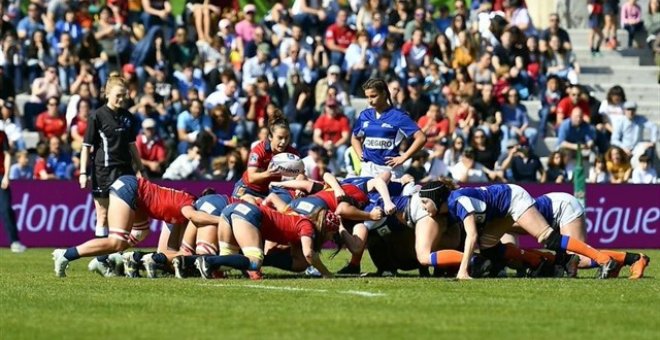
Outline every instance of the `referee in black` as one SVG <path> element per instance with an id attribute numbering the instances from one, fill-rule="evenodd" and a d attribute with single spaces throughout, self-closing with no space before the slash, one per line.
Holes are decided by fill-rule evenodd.
<path id="1" fill-rule="evenodd" d="M 108 229 L 107 214 L 109 202 L 109 189 L 115 180 L 124 175 L 141 175 L 143 168 L 139 154 L 135 145 L 138 127 L 136 120 L 132 114 L 121 106 L 122 102 L 127 94 L 127 84 L 121 76 L 113 75 L 106 81 L 105 90 L 106 104 L 93 112 L 90 116 L 87 130 L 84 137 L 80 161 L 80 172 L 79 182 L 82 189 L 86 188 L 89 182 L 89 175 L 87 169 L 91 170 L 92 193 L 94 198 L 97 219 L 95 233 L 97 237 L 108 237 Z M 100 256 L 96 259 L 103 266 L 102 270 L 107 270 L 107 256 Z M 93 165 L 89 167 L 90 149 L 92 154 L 91 158 Z"/>

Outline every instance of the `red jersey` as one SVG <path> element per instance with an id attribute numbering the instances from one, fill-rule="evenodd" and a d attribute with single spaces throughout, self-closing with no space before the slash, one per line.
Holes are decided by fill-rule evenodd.
<path id="1" fill-rule="evenodd" d="M 442 133 L 446 137 L 449 133 L 449 119 L 442 119 L 431 126 L 424 134 L 428 137 L 434 137 L 438 136 Z M 429 121 L 429 117 L 425 115 L 421 117 L 418 121 L 418 125 L 421 130 L 425 128 Z M 432 149 L 436 143 L 436 141 L 431 140 L 428 138 L 429 141 L 426 143 L 425 147 Z"/>
<path id="2" fill-rule="evenodd" d="M 315 232 L 314 225 L 307 217 L 296 215 L 281 213 L 267 207 L 259 206 L 262 216 L 261 224 L 259 227 L 262 237 L 267 240 L 281 244 L 296 243 L 304 236 L 312 238 Z"/>
<path id="3" fill-rule="evenodd" d="M 160 220 L 172 224 L 179 224 L 186 223 L 187 219 L 181 214 L 181 208 L 185 206 L 193 206 L 196 197 L 188 193 L 170 188 L 162 187 L 142 178 L 138 178 L 138 188 L 137 207 L 147 213 L 150 218 Z"/>
<path id="4" fill-rule="evenodd" d="M 9 152 L 9 143 L 8 138 L 5 132 L 1 130 L 0 131 L 0 177 L 4 176 L 5 171 L 9 171 L 9 169 L 4 169 L 4 162 L 5 152 Z"/>
<path id="5" fill-rule="evenodd" d="M 260 171 L 265 171 L 268 167 L 275 153 L 272 151 L 269 140 L 259 142 L 255 147 L 253 147 L 249 155 L 248 163 L 247 167 L 255 167 Z M 241 178 L 245 186 L 252 190 L 266 194 L 269 192 L 269 186 L 270 181 L 280 181 L 282 176 L 273 176 L 268 181 L 264 181 L 260 183 L 250 183 L 248 179 L 247 171 L 245 171 Z M 298 151 L 290 145 L 288 145 L 284 152 L 299 155 Z"/>
<path id="6" fill-rule="evenodd" d="M 343 27 L 339 27 L 336 23 L 329 26 L 326 31 L 325 36 L 326 41 L 334 41 L 336 45 L 342 48 L 347 48 L 355 39 L 355 32 L 345 25 Z"/>
<path id="7" fill-rule="evenodd" d="M 50 138 L 54 136 L 59 137 L 63 136 L 66 132 L 67 128 L 67 124 L 65 118 L 60 116 L 53 117 L 48 114 L 48 112 L 44 112 L 39 114 L 36 120 L 35 125 L 36 130 L 43 133 L 46 138 Z"/>
<path id="8" fill-rule="evenodd" d="M 318 129 L 322 131 L 321 133 L 321 137 L 323 141 L 331 141 L 335 143 L 340 140 L 343 132 L 350 133 L 350 124 L 348 119 L 345 115 L 341 114 L 332 117 L 326 114 L 324 114 L 318 118 L 314 124 L 314 130 Z"/>
<path id="9" fill-rule="evenodd" d="M 590 115 L 590 108 L 588 102 L 580 100 L 579 99 L 577 104 L 573 103 L 570 97 L 566 97 L 561 99 L 557 105 L 557 113 L 563 114 L 565 119 L 570 117 L 572 110 L 576 107 L 580 107 L 583 113 L 583 117 L 588 118 Z M 562 122 L 557 121 L 556 123 L 557 127 Z"/>
<path id="10" fill-rule="evenodd" d="M 149 140 L 141 133 L 136 139 L 136 147 L 141 158 L 150 161 L 154 161 L 161 162 L 166 159 L 166 149 L 162 140 L 160 139 Z"/>
<path id="11" fill-rule="evenodd" d="M 355 185 L 351 184 L 342 184 L 341 186 L 347 196 L 353 199 L 356 206 L 361 209 L 369 202 L 369 198 L 360 188 Z M 329 187 L 313 195 L 321 199 L 328 205 L 328 209 L 333 212 L 336 211 L 337 207 L 339 203 L 336 198 L 333 189 Z"/>

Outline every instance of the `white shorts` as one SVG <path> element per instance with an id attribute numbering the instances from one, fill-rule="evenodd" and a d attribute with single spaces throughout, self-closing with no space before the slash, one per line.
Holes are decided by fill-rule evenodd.
<path id="1" fill-rule="evenodd" d="M 360 177 L 376 177 L 385 172 L 390 171 L 392 175 L 391 179 L 399 179 L 405 174 L 403 166 L 399 166 L 394 168 L 386 165 L 378 165 L 370 161 L 362 162 L 361 172 L 360 173 Z"/>
<path id="2" fill-rule="evenodd" d="M 508 213 L 512 217 L 515 222 L 520 218 L 522 214 L 535 204 L 534 198 L 525 190 L 519 186 L 514 184 L 510 184 L 508 185 L 511 190 L 511 199 Z"/>
<path id="3" fill-rule="evenodd" d="M 562 193 L 557 192 L 546 194 L 546 196 L 551 200 L 552 204 L 554 222 L 552 227 L 555 229 L 560 229 L 584 215 L 584 209 L 578 200 L 574 196 L 567 193 Z"/>

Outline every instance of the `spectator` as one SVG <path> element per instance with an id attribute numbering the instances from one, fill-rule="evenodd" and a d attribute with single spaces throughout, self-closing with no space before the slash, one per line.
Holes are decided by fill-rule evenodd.
<path id="1" fill-rule="evenodd" d="M 485 124 L 486 121 L 492 118 L 498 125 L 501 124 L 502 116 L 500 106 L 493 96 L 493 87 L 491 83 L 486 83 L 482 85 L 480 91 L 480 95 L 473 99 L 471 106 L 474 107 L 475 111 L 479 116 L 475 118 L 480 124 Z"/>
<path id="2" fill-rule="evenodd" d="M 343 65 L 344 57 L 349 46 L 355 39 L 355 33 L 346 23 L 348 13 L 342 9 L 337 14 L 336 21 L 328 27 L 325 33 L 325 45 L 330 52 L 330 63 L 334 65 Z"/>
<path id="3" fill-rule="evenodd" d="M 401 49 L 401 53 L 405 60 L 405 65 L 420 67 L 425 64 L 428 64 L 428 49 L 427 45 L 423 42 L 422 38 L 424 33 L 421 29 L 415 29 L 412 34 L 411 39 L 406 41 L 403 45 Z"/>
<path id="4" fill-rule="evenodd" d="M 59 112 L 59 101 L 58 97 L 50 97 L 47 102 L 47 110 L 38 116 L 35 125 L 36 130 L 40 133 L 40 138 L 42 141 L 46 141 L 53 137 L 59 138 L 66 143 L 67 137 L 66 133 L 67 131 L 67 125 L 66 120 Z"/>
<path id="5" fill-rule="evenodd" d="M 632 170 L 629 158 L 624 151 L 620 148 L 616 146 L 612 146 L 606 153 L 605 156 L 606 164 L 610 179 L 610 183 L 614 183 L 616 184 L 623 183 L 627 183 L 631 176 Z"/>
<path id="6" fill-rule="evenodd" d="M 15 27 L 14 27 L 13 23 L 9 22 L 10 21 L 5 20 L 5 10 L 4 5 L 0 7 L 0 37 L 4 37 L 7 35 L 5 34 L 10 34 L 15 35 L 16 33 Z"/>
<path id="7" fill-rule="evenodd" d="M 71 143 L 71 147 L 73 151 L 77 152 L 81 152 L 82 145 L 87 128 L 88 124 L 88 120 L 91 110 L 91 106 L 89 101 L 85 99 L 78 100 L 77 109 L 77 115 L 73 118 L 70 129 Z"/>
<path id="8" fill-rule="evenodd" d="M 104 84 L 107 82 L 109 71 L 108 60 L 108 56 L 96 39 L 93 31 L 88 31 L 83 34 L 81 43 L 79 45 L 77 55 L 80 61 L 85 61 L 90 65 L 92 65 L 98 78 L 99 84 Z M 72 93 L 77 92 L 72 90 Z"/>
<path id="9" fill-rule="evenodd" d="M 340 166 L 343 161 L 350 137 L 350 127 L 348 118 L 342 112 L 336 100 L 330 99 L 325 102 L 324 114 L 319 117 L 314 123 L 313 142 L 318 145 L 323 146 L 326 150 L 332 161 L 332 168 L 338 171 L 342 170 L 343 166 Z"/>
<path id="10" fill-rule="evenodd" d="M 494 141 L 488 137 L 485 131 L 481 129 L 475 129 L 472 135 L 472 140 L 470 145 L 474 151 L 475 159 L 477 162 L 482 164 L 489 169 L 494 169 L 499 156 L 499 149 L 497 145 L 498 141 Z"/>
<path id="11" fill-rule="evenodd" d="M 588 183 L 610 183 L 610 175 L 607 169 L 605 159 L 603 155 L 597 155 L 595 161 L 594 166 L 590 168 L 589 173 L 587 180 Z"/>
<path id="12" fill-rule="evenodd" d="M 435 144 L 432 149 L 428 150 L 429 154 L 429 158 L 425 166 L 427 172 L 426 181 L 432 181 L 440 179 L 442 177 L 447 177 L 449 174 L 449 169 L 447 165 L 444 161 L 444 156 L 446 151 L 449 144 L 449 141 L 447 137 L 444 137 Z"/>
<path id="13" fill-rule="evenodd" d="M 12 180 L 22 179 L 24 180 L 33 179 L 33 169 L 29 163 L 29 159 L 27 151 L 18 151 L 16 153 L 17 163 L 11 165 L 9 173 L 9 179 Z"/>
<path id="14" fill-rule="evenodd" d="M 566 154 L 572 168 L 572 163 L 576 158 L 579 145 L 583 154 L 588 154 L 594 145 L 595 132 L 592 126 L 585 122 L 580 108 L 576 106 L 573 110 L 569 119 L 567 119 L 560 125 L 557 140 L 557 150 L 563 150 Z"/>
<path id="15" fill-rule="evenodd" d="M 650 163 L 651 159 L 646 155 L 641 155 L 639 158 L 638 164 L 633 171 L 630 183 L 639 184 L 653 184 L 658 182 L 658 178 L 655 169 L 652 168 Z"/>
<path id="16" fill-rule="evenodd" d="M 581 69 L 574 52 L 564 49 L 560 43 L 559 37 L 555 35 L 550 37 L 549 44 L 549 48 L 546 54 L 544 69 L 546 69 L 547 75 L 554 75 L 567 80 L 573 85 L 578 84 L 578 77 L 581 71 Z"/>
<path id="17" fill-rule="evenodd" d="M 465 140 L 461 135 L 454 137 L 451 143 L 451 147 L 444 153 L 444 162 L 448 167 L 452 167 L 459 162 L 461 156 L 465 148 Z"/>
<path id="18" fill-rule="evenodd" d="M 512 177 L 511 179 L 515 182 L 528 182 L 526 183 L 539 182 L 543 183 L 546 182 L 546 174 L 542 165 L 539 159 L 530 149 L 527 145 L 523 144 L 509 149 L 508 157 L 502 162 L 501 170 L 505 171 L 510 168 Z"/>
<path id="19" fill-rule="evenodd" d="M 604 17 L 603 6 L 603 1 L 607 0 L 588 0 L 588 9 L 589 17 L 588 24 L 590 29 L 589 34 L 589 43 L 591 51 L 592 56 L 600 56 L 600 46 L 603 39 L 603 34 L 602 29 Z"/>
<path id="20" fill-rule="evenodd" d="M 300 74 L 296 72 L 291 75 L 290 84 L 291 91 L 289 100 L 284 108 L 284 112 L 288 120 L 290 129 L 291 136 L 290 143 L 295 148 L 301 140 L 301 137 L 304 131 L 312 132 L 312 126 L 308 125 L 314 115 L 314 104 L 311 90 L 301 79 Z"/>
<path id="21" fill-rule="evenodd" d="M 540 36 L 539 46 L 540 52 L 545 53 L 548 49 L 548 42 L 551 36 L 555 35 L 559 38 L 561 46 L 566 50 L 573 50 L 569 35 L 567 31 L 560 27 L 560 19 L 557 13 L 550 14 L 548 29 L 543 30 Z"/>
<path id="22" fill-rule="evenodd" d="M 313 50 L 312 46 L 305 41 L 305 33 L 302 27 L 298 24 L 294 24 L 291 29 L 291 36 L 287 36 L 282 39 L 279 45 L 279 52 L 278 50 L 279 58 L 282 60 L 290 55 L 290 48 L 294 42 L 298 43 L 298 47 L 300 48 L 299 57 L 307 58 L 308 54 L 313 56 Z"/>
<path id="23" fill-rule="evenodd" d="M 486 52 L 481 55 L 479 60 L 468 67 L 468 72 L 471 78 L 476 84 L 477 89 L 480 89 L 487 84 L 491 85 L 495 83 L 496 79 L 495 73 L 492 64 L 492 55 L 490 52 Z"/>
<path id="24" fill-rule="evenodd" d="M 75 169 L 71 155 L 62 149 L 62 141 L 56 137 L 52 137 L 48 140 L 50 153 L 47 159 L 48 168 L 53 169 L 54 179 L 65 180 L 63 179 L 69 180 L 73 179 L 73 174 Z"/>
<path id="25" fill-rule="evenodd" d="M 502 125 L 501 127 L 503 135 L 502 142 L 502 150 L 504 150 L 508 139 L 521 139 L 521 137 L 527 140 L 527 144 L 533 149 L 536 144 L 538 132 L 535 128 L 529 127 L 529 120 L 526 107 L 521 104 L 517 89 L 509 89 L 507 97 L 507 103 L 502 106 Z"/>
<path id="26" fill-rule="evenodd" d="M 35 30 L 32 34 L 25 50 L 26 65 L 29 83 L 32 84 L 35 79 L 43 76 L 44 72 L 47 68 L 55 63 L 55 60 L 51 54 L 51 47 L 47 40 L 45 31 L 41 30 Z"/>
<path id="27" fill-rule="evenodd" d="M 652 51 L 654 42 L 656 39 L 656 35 L 660 33 L 660 0 L 650 0 L 647 13 L 645 13 L 643 22 L 648 36 L 646 40 L 648 46 Z"/>
<path id="28" fill-rule="evenodd" d="M 361 8 L 357 11 L 356 26 L 358 31 L 366 30 L 367 28 L 372 26 L 374 21 L 374 16 L 379 15 L 382 17 L 383 13 L 382 8 L 380 4 L 380 0 L 366 0 Z"/>
<path id="29" fill-rule="evenodd" d="M 645 155 L 652 159 L 655 153 L 655 145 L 658 140 L 658 133 L 656 124 L 650 122 L 644 117 L 636 115 L 637 105 L 633 102 L 627 102 L 624 104 L 625 118 L 614 121 L 612 135 L 610 144 L 620 148 L 630 157 L 637 157 L 640 155 Z M 650 131 L 648 140 L 644 140 L 644 131 L 647 127 Z"/>
<path id="30" fill-rule="evenodd" d="M 60 98 L 63 91 L 60 85 L 57 74 L 57 70 L 55 66 L 48 66 L 43 77 L 35 79 L 31 87 L 31 102 L 36 103 L 45 103 L 48 98 Z"/>
<path id="31" fill-rule="evenodd" d="M 420 80 L 416 77 L 408 80 L 408 87 L 409 95 L 407 99 L 402 103 L 403 110 L 407 112 L 412 120 L 416 121 L 428 112 L 431 103 L 427 96 L 423 93 L 422 88 L 422 84 Z"/>
<path id="32" fill-rule="evenodd" d="M 372 15 L 372 19 L 373 23 L 367 27 L 365 29 L 367 33 L 370 40 L 370 44 L 374 50 L 376 52 L 380 54 L 384 48 L 387 39 L 389 35 L 389 31 L 388 27 L 385 22 L 385 18 L 383 12 L 377 12 Z"/>
<path id="33" fill-rule="evenodd" d="M 644 28 L 642 18 L 642 12 L 641 7 L 637 4 L 637 0 L 627 0 L 626 3 L 621 6 L 621 25 L 628 33 L 628 43 L 627 47 L 632 49 L 634 40 L 636 34 L 641 33 Z"/>
<path id="34" fill-rule="evenodd" d="M 467 29 L 465 16 L 459 14 L 459 15 L 454 16 L 452 22 L 451 26 L 447 28 L 444 32 L 444 34 L 447 38 L 450 44 L 452 50 L 453 50 L 460 45 L 460 41 L 458 35 L 461 32 Z"/>
<path id="35" fill-rule="evenodd" d="M 415 8 L 413 20 L 407 22 L 405 26 L 404 37 L 404 41 L 409 41 L 412 37 L 415 30 L 419 30 L 422 34 L 421 40 L 426 44 L 430 44 L 438 32 L 436 26 L 431 22 L 427 19 L 425 7 L 419 7 Z"/>
<path id="36" fill-rule="evenodd" d="M 77 77 L 76 64 L 78 61 L 77 52 L 72 43 L 71 38 L 68 33 L 63 33 L 60 38 L 60 42 L 54 49 L 55 53 L 53 54 L 57 55 L 57 62 L 58 76 L 60 84 L 66 94 L 71 93 L 71 86 Z"/>
<path id="37" fill-rule="evenodd" d="M 30 3 L 28 6 L 28 15 L 19 21 L 16 29 L 18 38 L 23 41 L 34 34 L 35 31 L 41 30 L 45 30 L 43 19 L 46 16 L 42 14 L 42 10 L 38 3 Z"/>
<path id="38" fill-rule="evenodd" d="M 567 182 L 568 176 L 566 170 L 566 166 L 564 162 L 564 157 L 560 151 L 553 151 L 548 158 L 548 161 L 546 175 L 546 179 L 545 177 L 547 183 L 562 183 Z"/>
<path id="39" fill-rule="evenodd" d="M 375 64 L 376 56 L 369 46 L 369 39 L 366 31 L 359 31 L 356 36 L 356 40 L 349 45 L 344 56 L 345 66 L 350 82 L 350 94 L 356 96 L 362 97 L 365 95 L 359 91 L 362 83 L 368 79 L 370 72 Z"/>
<path id="40" fill-rule="evenodd" d="M 220 155 L 224 155 L 233 150 L 238 146 L 238 139 L 236 131 L 237 129 L 237 124 L 233 121 L 229 109 L 225 106 L 219 105 L 210 110 L 210 115 L 212 122 L 212 129 L 215 139 L 215 145 L 213 151 L 213 155 L 217 156 Z"/>
<path id="41" fill-rule="evenodd" d="M 450 132 L 460 135 L 467 136 L 469 135 L 472 128 L 476 126 L 477 120 L 475 109 L 468 103 L 469 96 L 463 93 L 459 93 L 450 103 L 447 108 L 447 116 L 449 117 L 450 125 Z"/>
<path id="42" fill-rule="evenodd" d="M 290 73 L 295 72 L 300 72 L 305 83 L 310 84 L 315 80 L 317 72 L 314 65 L 313 56 L 309 53 L 305 54 L 301 54 L 301 48 L 298 42 L 291 42 L 289 49 L 289 55 L 283 58 L 277 68 L 277 79 L 279 87 L 283 87 L 286 85 L 286 81 Z"/>
<path id="43" fill-rule="evenodd" d="M 196 89 L 200 100 L 204 100 L 207 94 L 206 89 L 206 83 L 202 77 L 201 78 L 201 73 L 194 69 L 193 65 L 189 63 L 183 63 L 181 71 L 175 71 L 173 75 L 177 82 L 178 83 L 177 88 L 179 89 L 180 93 L 185 95 L 186 99 L 188 99 L 187 96 L 189 89 Z M 155 84 L 151 83 L 152 87 L 155 91 Z"/>
<path id="44" fill-rule="evenodd" d="M 584 98 L 581 87 L 577 85 L 571 85 L 567 91 L 568 96 L 560 100 L 557 106 L 557 118 L 555 124 L 555 128 L 559 127 L 562 122 L 571 115 L 575 107 L 579 107 L 583 115 L 583 119 L 588 122 L 592 121 L 591 120 L 590 116 L 590 109 L 588 101 Z"/>
<path id="45" fill-rule="evenodd" d="M 449 125 L 449 121 L 445 115 L 442 107 L 437 104 L 431 104 L 428 109 L 425 115 L 419 118 L 420 119 L 416 122 L 422 131 L 426 136 L 426 142 L 425 147 L 430 150 L 434 148 L 437 143 L 442 139 L 448 137 L 450 128 Z"/>
<path id="46" fill-rule="evenodd" d="M 15 150 L 25 150 L 25 143 L 22 134 L 22 128 L 19 120 L 14 116 L 15 108 L 15 103 L 11 100 L 0 100 L 1 109 L 0 110 L 1 113 L 0 118 L 0 130 L 5 132 L 10 149 Z"/>
<path id="47" fill-rule="evenodd" d="M 523 1 L 519 0 L 505 0 L 504 5 L 506 17 L 510 24 L 517 27 L 522 32 L 527 36 L 534 36 L 538 34 L 535 28 L 530 15 L 526 7 L 523 5 Z"/>
<path id="48" fill-rule="evenodd" d="M 227 157 L 227 169 L 223 176 L 225 181 L 230 181 L 234 182 L 239 180 L 243 174 L 245 170 L 245 162 L 242 161 L 240 154 L 236 151 L 231 151 Z"/>
<path id="49" fill-rule="evenodd" d="M 416 153 L 411 159 L 411 163 L 405 173 L 413 177 L 416 184 L 417 183 L 423 183 L 427 175 L 427 171 L 425 166 L 428 161 L 429 155 L 426 151 L 423 150 Z"/>
<path id="50" fill-rule="evenodd" d="M 200 63 L 199 52 L 195 43 L 189 40 L 187 30 L 185 26 L 179 26 L 176 30 L 173 41 L 170 44 L 168 50 L 168 62 L 174 71 L 183 71 L 187 65 L 199 65 Z"/>
<path id="51" fill-rule="evenodd" d="M 243 66 L 243 76 L 242 87 L 244 91 L 248 85 L 256 84 L 257 77 L 266 76 L 270 84 L 274 84 L 275 79 L 274 74 L 273 65 L 278 61 L 274 59 L 268 60 L 271 52 L 270 46 L 266 43 L 260 43 L 257 49 L 257 55 L 247 60 Z"/>
<path id="52" fill-rule="evenodd" d="M 271 102 L 271 98 L 268 93 L 268 81 L 266 77 L 263 76 L 257 79 L 257 86 L 253 85 L 249 86 L 246 92 L 246 101 L 244 105 L 245 121 L 246 129 L 248 134 L 252 139 L 256 133 L 256 127 L 261 127 L 266 125 L 266 113 L 267 107 Z"/>
<path id="53" fill-rule="evenodd" d="M 11 190 L 10 183 L 10 173 L 11 156 L 9 152 L 9 145 L 4 131 L 0 130 L 0 175 L 2 178 L 0 184 L 0 216 L 4 225 L 10 245 L 11 251 L 15 253 L 25 252 L 26 248 L 19 240 L 18 231 L 14 211 L 12 208 Z"/>
<path id="54" fill-rule="evenodd" d="M 183 180 L 192 178 L 194 173 L 198 171 L 202 159 L 201 148 L 197 143 L 188 144 L 188 149 L 186 153 L 180 155 L 168 166 L 163 175 L 163 179 L 172 180 Z"/>
<path id="55" fill-rule="evenodd" d="M 539 112 L 540 122 L 539 120 L 540 135 L 543 139 L 546 135 L 547 127 L 549 122 L 557 122 L 557 117 L 558 105 L 561 100 L 562 94 L 559 78 L 555 76 L 550 76 L 547 81 L 545 91 L 540 96 L 541 104 L 542 106 Z"/>
<path id="56" fill-rule="evenodd" d="M 487 182 L 491 179 L 495 179 L 496 175 L 494 172 L 475 161 L 473 152 L 470 148 L 466 148 L 460 158 L 460 161 L 449 168 L 450 172 L 453 179 L 459 182 L 468 183 L 480 183 Z"/>
<path id="57" fill-rule="evenodd" d="M 617 48 L 618 44 L 617 39 L 616 28 L 617 30 L 616 17 L 619 12 L 619 0 L 605 0 L 603 4 L 604 20 L 604 31 L 605 41 L 608 47 L 613 50 Z"/>
<path id="58" fill-rule="evenodd" d="M 141 22 L 144 24 L 146 32 L 150 30 L 152 26 L 162 26 L 165 30 L 167 39 L 171 38 L 171 30 L 174 26 L 174 21 L 172 15 L 172 7 L 169 0 L 141 0 L 143 11 L 141 15 Z"/>
<path id="59" fill-rule="evenodd" d="M 471 37 L 467 31 L 462 31 L 458 33 L 458 37 L 459 43 L 454 50 L 452 64 L 452 68 L 456 69 L 461 68 L 466 68 L 472 64 L 475 60 L 477 54 Z"/>
<path id="60" fill-rule="evenodd" d="M 190 8 L 194 21 L 194 25 L 198 41 L 202 41 L 210 43 L 214 38 L 211 33 L 211 22 L 213 18 L 212 15 L 221 15 L 221 8 L 214 3 L 204 2 L 202 3 L 190 3 Z"/>
<path id="61" fill-rule="evenodd" d="M 328 68 L 327 76 L 318 81 L 315 86 L 315 93 L 316 111 L 321 112 L 323 108 L 322 104 L 324 103 L 330 87 L 334 87 L 336 94 L 336 99 L 342 107 L 350 106 L 350 97 L 347 86 L 340 76 L 341 71 L 340 67 L 336 65 L 333 65 Z"/>
<path id="62" fill-rule="evenodd" d="M 196 99 L 196 100 L 191 101 L 189 109 L 181 113 L 177 118 L 177 133 L 179 141 L 177 150 L 180 155 L 185 155 L 190 148 L 189 145 L 196 141 L 199 134 L 203 131 L 211 131 L 212 124 L 209 116 L 204 114 L 204 108 L 200 100 Z"/>
<path id="63" fill-rule="evenodd" d="M 140 156 L 143 165 L 149 178 L 158 178 L 163 172 L 163 168 L 167 159 L 167 152 L 163 141 L 160 137 L 157 128 L 155 120 L 149 118 L 142 121 L 142 132 L 137 136 L 136 143 L 136 147 Z"/>
<path id="64" fill-rule="evenodd" d="M 412 11 L 409 7 L 409 2 L 406 0 L 396 0 L 396 5 L 392 8 L 388 14 L 388 29 L 393 39 L 392 40 L 395 44 L 400 46 L 404 41 L 404 35 L 407 23 L 412 20 Z"/>

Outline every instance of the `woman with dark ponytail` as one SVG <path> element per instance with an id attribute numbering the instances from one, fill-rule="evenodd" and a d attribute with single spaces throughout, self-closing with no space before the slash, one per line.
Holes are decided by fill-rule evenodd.
<path id="1" fill-rule="evenodd" d="M 351 140 L 351 144 L 356 154 L 360 156 L 363 162 L 360 175 L 374 177 L 386 171 L 391 171 L 394 178 L 400 178 L 404 175 L 403 163 L 422 148 L 426 141 L 425 135 L 411 118 L 404 112 L 394 107 L 387 83 L 382 79 L 375 79 L 371 78 L 362 86 L 368 100 L 370 107 L 361 112 L 354 126 Z M 404 139 L 411 140 L 409 148 L 401 154 L 400 147 Z"/>
<path id="2" fill-rule="evenodd" d="M 268 128 L 269 130 L 268 139 L 261 142 L 254 146 L 249 155 L 247 169 L 239 181 L 235 184 L 233 195 L 234 197 L 252 201 L 256 198 L 263 198 L 267 196 L 269 192 L 268 184 L 272 181 L 281 181 L 281 175 L 278 170 L 268 168 L 273 156 L 284 152 L 299 155 L 298 151 L 290 145 L 291 135 L 288 122 L 284 115 L 280 110 L 276 110 L 269 118 Z"/>

